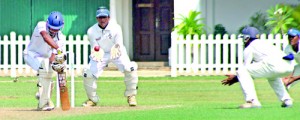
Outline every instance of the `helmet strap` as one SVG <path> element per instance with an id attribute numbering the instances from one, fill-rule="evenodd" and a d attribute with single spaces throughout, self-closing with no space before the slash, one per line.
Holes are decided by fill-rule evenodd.
<path id="1" fill-rule="evenodd" d="M 50 31 L 50 27 L 47 27 L 47 30 L 49 34 L 51 37 L 52 38 L 54 38 L 55 37 L 57 33 L 54 33 Z"/>

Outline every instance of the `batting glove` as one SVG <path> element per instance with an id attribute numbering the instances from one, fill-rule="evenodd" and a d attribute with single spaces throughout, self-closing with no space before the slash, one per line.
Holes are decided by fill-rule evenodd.
<path id="1" fill-rule="evenodd" d="M 66 66 L 64 65 L 66 64 L 61 64 L 57 62 L 53 62 L 52 65 L 52 69 L 57 72 L 60 73 L 62 73 L 64 70 Z"/>
<path id="2" fill-rule="evenodd" d="M 64 63 L 66 59 L 66 55 L 64 54 L 59 54 L 55 55 L 55 62 L 60 63 L 58 64 L 63 64 Z"/>
<path id="3" fill-rule="evenodd" d="M 119 44 L 115 44 L 111 49 L 111 53 L 110 51 L 111 57 L 109 58 L 113 59 L 116 59 L 120 57 L 121 55 L 120 45 Z"/>

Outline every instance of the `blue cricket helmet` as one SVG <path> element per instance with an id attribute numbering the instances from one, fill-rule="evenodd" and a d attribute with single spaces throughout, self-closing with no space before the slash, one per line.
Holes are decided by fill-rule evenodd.
<path id="1" fill-rule="evenodd" d="M 61 30 L 59 29 L 63 28 L 64 24 L 64 20 L 62 15 L 61 13 L 57 11 L 52 11 L 54 12 L 51 12 L 47 20 L 47 27 L 52 28 L 50 29 Z"/>
<path id="2" fill-rule="evenodd" d="M 287 33 L 288 35 L 293 36 L 300 36 L 300 32 L 296 29 L 292 28 L 293 29 L 289 29 Z"/>
<path id="3" fill-rule="evenodd" d="M 259 32 L 257 28 L 253 27 L 250 27 L 249 26 L 245 27 L 242 31 L 242 32 L 244 40 L 248 38 L 253 38 L 251 39 L 259 38 Z"/>
<path id="4" fill-rule="evenodd" d="M 96 17 L 109 17 L 110 16 L 110 12 L 109 11 L 106 7 L 102 6 L 98 8 L 96 12 Z"/>

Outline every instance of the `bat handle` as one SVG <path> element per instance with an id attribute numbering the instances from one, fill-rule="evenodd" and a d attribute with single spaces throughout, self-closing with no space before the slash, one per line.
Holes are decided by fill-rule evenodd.
<path id="1" fill-rule="evenodd" d="M 61 54 L 62 53 L 61 50 L 58 49 L 57 52 L 57 54 Z"/>

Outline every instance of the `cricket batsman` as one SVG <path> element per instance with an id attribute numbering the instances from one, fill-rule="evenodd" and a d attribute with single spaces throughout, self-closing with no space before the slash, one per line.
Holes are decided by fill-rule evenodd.
<path id="1" fill-rule="evenodd" d="M 293 104 L 292 98 L 291 98 L 284 85 L 281 78 L 291 73 L 293 69 L 293 65 L 291 64 L 291 60 L 287 59 L 285 53 L 267 41 L 259 40 L 259 32 L 256 28 L 252 27 L 245 27 L 242 31 L 245 47 L 244 52 L 244 65 L 239 67 L 236 75 L 230 75 L 232 74 L 227 75 L 228 78 L 222 81 L 222 85 L 231 85 L 235 83 L 235 82 L 239 82 L 245 98 L 246 103 L 239 106 L 241 108 L 260 108 L 261 104 L 257 96 L 254 84 L 253 79 L 260 78 L 267 78 L 268 82 L 274 91 L 279 100 L 282 102 L 281 107 L 291 107 Z"/>
<path id="2" fill-rule="evenodd" d="M 136 100 L 138 79 L 137 70 L 138 65 L 134 62 L 131 62 L 128 56 L 125 48 L 123 44 L 123 37 L 121 27 L 116 23 L 110 21 L 110 13 L 108 9 L 104 7 L 99 7 L 96 12 L 97 23 L 90 27 L 87 32 L 91 48 L 91 52 L 89 64 L 88 68 L 84 70 L 83 77 L 84 85 L 88 99 L 88 100 L 83 103 L 83 106 L 88 107 L 92 106 L 96 106 L 100 99 L 96 92 L 97 86 L 96 80 L 100 77 L 105 67 L 111 62 L 116 65 L 116 66 L 120 72 L 124 73 L 124 82 L 126 87 L 124 95 L 127 99 L 129 106 L 136 106 L 137 104 Z"/>
<path id="3" fill-rule="evenodd" d="M 58 63 L 56 60 L 59 60 L 59 63 L 62 63 L 64 59 L 62 55 L 57 56 L 58 51 L 64 51 L 64 46 L 65 40 L 62 39 L 63 35 L 61 31 L 64 25 L 64 21 L 63 17 L 61 13 L 57 11 L 52 11 L 48 17 L 47 21 L 42 21 L 38 22 L 32 34 L 30 42 L 26 48 L 23 52 L 23 57 L 26 64 L 30 66 L 33 70 L 37 71 L 38 82 L 37 87 L 38 85 L 38 91 L 36 94 L 36 98 L 39 100 L 37 110 L 40 111 L 50 111 L 54 109 L 54 105 L 50 98 L 51 94 L 51 91 L 53 87 L 52 82 L 52 76 L 53 72 L 52 67 L 56 71 L 60 71 L 65 68 L 65 64 L 55 64 L 51 63 Z"/>

